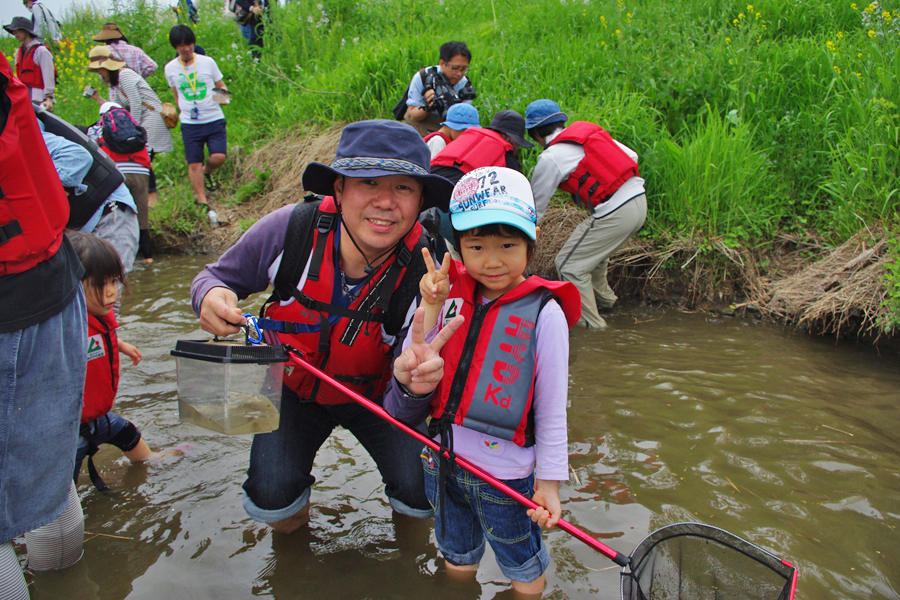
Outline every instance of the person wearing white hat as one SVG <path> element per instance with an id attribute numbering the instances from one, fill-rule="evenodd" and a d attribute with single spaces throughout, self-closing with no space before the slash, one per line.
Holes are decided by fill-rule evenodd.
<path id="1" fill-rule="evenodd" d="M 582 299 L 582 323 L 592 329 L 605 329 L 606 323 L 599 313 L 598 307 L 611 308 L 618 298 L 607 282 L 608 258 L 644 225 L 647 209 L 644 179 L 640 177 L 637 162 L 638 156 L 632 149 L 615 140 L 600 126 L 592 123 L 577 121 L 566 127 L 567 116 L 553 100 L 542 99 L 532 102 L 526 109 L 526 128 L 530 137 L 543 147 L 531 179 L 538 218 L 542 218 L 550 200 L 557 188 L 571 193 L 575 202 L 587 208 L 592 214 L 578 225 L 557 254 L 555 264 L 561 278 L 572 282 L 579 288 Z"/>
<path id="2" fill-rule="evenodd" d="M 56 74 L 52 53 L 38 38 L 31 21 L 24 17 L 15 17 L 10 24 L 3 27 L 6 31 L 14 36 L 21 44 L 15 53 L 16 76 L 28 89 L 32 102 L 41 104 L 47 111 L 52 111 L 55 101 Z"/>
<path id="3" fill-rule="evenodd" d="M 455 185 L 449 208 L 456 246 L 462 255 L 462 262 L 445 259 L 438 270 L 428 255 L 424 257 L 428 270 L 420 282 L 422 301 L 403 353 L 394 361 L 394 377 L 398 383 L 385 398 L 385 410 L 411 426 L 420 426 L 430 413 L 429 434 L 440 444 L 521 493 L 529 495 L 540 508 L 527 511 L 460 469 L 454 470 L 442 454 L 426 449 L 422 455 L 428 499 L 435 509 L 435 536 L 449 572 L 473 577 L 489 543 L 501 570 L 518 593 L 540 595 L 550 558 L 541 537 L 541 527 L 553 528 L 561 516 L 559 482 L 568 480 L 566 421 L 569 343 L 568 330 L 580 317 L 580 296 L 574 285 L 525 275 L 539 233 L 530 185 L 525 175 L 505 167 L 484 167 L 469 172 Z M 424 362 L 425 332 L 439 331 L 434 339 L 442 338 L 461 317 L 464 321 L 440 349 L 441 363 Z M 442 372 L 437 380 L 431 372 Z"/>

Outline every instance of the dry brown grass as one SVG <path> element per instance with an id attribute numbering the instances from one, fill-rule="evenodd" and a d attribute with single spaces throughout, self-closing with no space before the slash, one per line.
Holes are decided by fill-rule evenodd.
<path id="1" fill-rule="evenodd" d="M 808 326 L 819 332 L 839 336 L 851 333 L 877 339 L 885 333 L 880 324 L 889 312 L 883 305 L 886 295 L 882 280 L 885 262 L 889 259 L 887 251 L 887 233 L 880 225 L 870 230 L 864 230 L 837 248 L 820 250 L 816 261 L 788 277 L 764 282 L 754 300 L 764 313 L 774 318 Z"/>

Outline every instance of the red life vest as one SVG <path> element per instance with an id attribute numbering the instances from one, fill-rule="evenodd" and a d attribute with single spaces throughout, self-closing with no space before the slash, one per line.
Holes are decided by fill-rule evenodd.
<path id="1" fill-rule="evenodd" d="M 321 235 L 325 237 L 317 281 L 308 276 L 300 293 L 306 305 L 294 298 L 269 305 L 264 312 L 266 319 L 295 323 L 302 330 L 297 333 L 277 333 L 280 343 L 288 344 L 300 351 L 304 359 L 351 389 L 369 398 L 377 398 L 383 394 L 391 372 L 392 348 L 382 340 L 382 318 L 373 320 L 343 316 L 339 312 L 358 311 L 364 317 L 370 316 L 381 317 L 383 311 L 375 306 L 375 298 L 380 292 L 378 284 L 398 260 L 396 251 L 356 290 L 356 299 L 339 310 L 344 295 L 340 279 L 338 247 L 339 219 L 337 225 L 325 232 L 316 227 L 312 247 L 319 248 Z M 287 364 L 285 368 L 284 383 L 301 397 L 327 405 L 353 402 L 347 396 L 305 370 Z M 423 231 L 417 221 L 401 243 L 410 257 Z M 319 212 L 339 215 L 334 200 L 328 196 L 319 205 Z M 395 280 L 396 290 L 405 270 L 404 266 Z M 312 252 L 309 260 L 315 263 L 318 252 Z M 391 308 L 406 311 L 409 306 L 401 307 L 392 304 Z M 322 326 L 326 328 L 327 337 L 323 340 Z"/>
<path id="2" fill-rule="evenodd" d="M 12 76 L 8 60 L 0 52 L 0 101 L 10 102 L 10 111 L 0 137 L 0 252 L 0 276 L 24 272 L 54 255 L 58 251 L 69 214 L 69 204 L 39 128 L 27 88 Z"/>
<path id="3" fill-rule="evenodd" d="M 445 362 L 443 379 L 436 388 L 432 403 L 432 422 L 449 422 L 510 441 L 520 446 L 529 446 L 534 444 L 534 429 L 531 413 L 534 383 L 536 339 L 533 333 L 541 308 L 552 298 L 559 301 L 570 328 L 579 320 L 581 309 L 580 293 L 572 283 L 551 281 L 534 276 L 529 277 L 515 288 L 489 304 L 480 304 L 477 282 L 455 260 L 450 273 L 452 285 L 449 296 L 442 309 L 440 322 L 447 322 L 459 313 L 465 317 L 465 322 L 443 347 L 441 355 Z"/>
<path id="4" fill-rule="evenodd" d="M 151 168 L 151 161 L 146 147 L 139 151 L 127 154 L 123 154 L 114 152 L 103 142 L 102 136 L 98 141 L 99 145 L 106 154 L 116 163 L 134 162 L 149 169 Z"/>
<path id="5" fill-rule="evenodd" d="M 44 83 L 41 68 L 34 60 L 34 56 L 38 48 L 44 46 L 44 44 L 36 44 L 26 48 L 25 45 L 21 45 L 16 55 L 16 74 L 19 80 L 29 88 L 35 88 L 44 89 Z"/>
<path id="6" fill-rule="evenodd" d="M 560 142 L 577 144 L 584 147 L 585 156 L 566 180 L 558 187 L 571 194 L 583 205 L 592 209 L 609 198 L 630 178 L 639 175 L 638 166 L 615 142 L 603 128 L 593 123 L 577 121 L 564 129 L 547 147 Z"/>
<path id="7" fill-rule="evenodd" d="M 430 133 L 423 138 L 423 141 L 427 143 L 430 139 L 436 136 L 442 137 L 447 145 L 452 141 L 449 136 L 439 131 L 435 131 Z"/>
<path id="8" fill-rule="evenodd" d="M 88 334 L 87 365 L 81 423 L 86 423 L 107 414 L 112 409 L 118 385 L 120 367 L 118 341 L 115 329 L 119 327 L 111 310 L 108 315 L 100 318 L 88 313 Z"/>
<path id="9" fill-rule="evenodd" d="M 514 149 L 512 144 L 504 139 L 500 134 L 488 128 L 473 127 L 463 131 L 457 138 L 450 143 L 431 160 L 432 167 L 439 166 L 458 168 L 464 174 L 477 168 L 491 166 L 506 167 L 506 153 Z"/>

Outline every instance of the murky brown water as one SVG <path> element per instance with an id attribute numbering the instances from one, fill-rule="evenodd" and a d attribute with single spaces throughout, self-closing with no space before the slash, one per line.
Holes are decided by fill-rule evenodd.
<path id="1" fill-rule="evenodd" d="M 649 531 L 675 521 L 698 520 L 729 530 L 796 564 L 801 570 L 798 599 L 900 598 L 900 371 L 897 353 L 814 338 L 775 326 L 654 309 L 624 307 L 609 318 L 610 329 L 601 335 L 573 331 L 569 424 L 570 463 L 577 474 L 562 489 L 564 517 L 627 555 Z M 131 466 L 115 448 L 104 447 L 96 461 L 116 496 L 98 494 L 83 474 L 79 489 L 86 517 L 85 557 L 64 573 L 37 573 L 30 589 L 33 599 L 310 598 L 485 599 L 506 597 L 508 585 L 488 552 L 475 583 L 464 587 L 447 580 L 426 522 L 393 519 L 372 461 L 349 434 L 339 430 L 317 456 L 311 528 L 288 537 L 250 521 L 241 508 L 241 485 L 249 454 L 250 436 L 224 436 L 178 422 L 174 359 L 168 355 L 177 339 L 204 337 L 189 306 L 189 283 L 205 259 L 160 257 L 150 268 L 138 265 L 123 305 L 121 337 L 139 346 L 145 358 L 138 367 L 124 366 L 117 409 L 140 426 L 153 449 L 189 443 L 187 455 L 152 466 Z M 552 558 L 545 597 L 618 599 L 618 567 L 562 530 L 546 534 Z"/>

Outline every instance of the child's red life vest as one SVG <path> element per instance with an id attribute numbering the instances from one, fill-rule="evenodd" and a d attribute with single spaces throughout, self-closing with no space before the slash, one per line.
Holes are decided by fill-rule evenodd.
<path id="1" fill-rule="evenodd" d="M 444 346 L 440 355 L 445 360 L 444 377 L 436 389 L 432 403 L 432 423 L 445 421 L 525 446 L 534 445 L 534 428 L 532 412 L 536 342 L 534 331 L 540 311 L 551 298 L 561 305 L 570 328 L 579 320 L 581 309 L 580 294 L 572 283 L 551 281 L 534 276 L 529 277 L 515 288 L 488 304 L 479 303 L 477 283 L 465 270 L 461 263 L 454 262 L 450 274 L 452 286 L 441 312 L 441 323 L 447 322 L 460 313 L 466 321 Z"/>
<path id="2" fill-rule="evenodd" d="M 119 327 L 111 310 L 108 315 L 100 318 L 88 313 L 87 363 L 81 423 L 86 423 L 105 415 L 112 409 L 118 385 L 120 364 L 118 341 L 115 329 Z"/>
<path id="3" fill-rule="evenodd" d="M 439 166 L 458 168 L 463 174 L 468 173 L 477 168 L 493 166 L 506 167 L 506 153 L 513 150 L 513 145 L 502 137 L 499 133 L 487 128 L 474 127 L 465 130 L 434 157 L 431 161 L 432 167 Z"/>
<path id="4" fill-rule="evenodd" d="M 439 131 L 434 132 L 430 133 L 423 138 L 423 141 L 427 143 L 431 138 L 438 136 L 444 139 L 445 143 L 448 144 L 452 141 L 449 136 Z"/>
<path id="5" fill-rule="evenodd" d="M 0 276 L 24 272 L 54 255 L 62 242 L 63 232 L 69 216 L 69 203 L 42 136 L 26 86 L 13 77 L 8 60 L 0 51 L 0 102 L 9 103 L 10 111 L 0 137 L 0 252 Z"/>
<path id="6" fill-rule="evenodd" d="M 572 143 L 584 146 L 585 156 L 566 180 L 560 184 L 559 188 L 574 195 L 576 201 L 592 209 L 609 198 L 630 178 L 639 175 L 638 166 L 615 142 L 601 126 L 588 122 L 578 121 L 573 123 L 558 134 L 548 146 L 558 143 Z"/>

